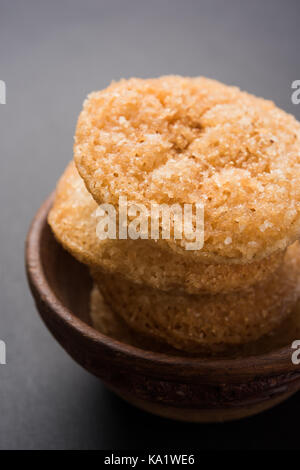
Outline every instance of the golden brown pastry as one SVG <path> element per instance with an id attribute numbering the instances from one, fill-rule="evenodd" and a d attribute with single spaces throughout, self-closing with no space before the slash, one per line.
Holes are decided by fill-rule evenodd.
<path id="1" fill-rule="evenodd" d="M 151 339 L 145 340 L 145 337 L 142 338 L 129 328 L 125 323 L 105 302 L 102 295 L 95 284 L 91 292 L 90 305 L 90 312 L 93 326 L 101 333 L 112 338 L 142 349 L 154 351 L 164 352 L 170 355 L 194 355 L 179 351 L 164 344 L 154 343 Z M 295 339 L 300 337 L 300 303 L 298 301 L 286 319 L 276 328 L 256 341 L 229 348 L 225 351 L 222 351 L 222 356 L 231 357 L 237 357 L 253 355 L 261 355 L 292 344 Z M 211 355 L 211 351 L 205 353 Z"/>
<path id="2" fill-rule="evenodd" d="M 107 271 L 120 273 L 127 279 L 140 284 L 144 284 L 164 290 L 179 290 L 191 293 L 208 292 L 213 293 L 226 292 L 247 287 L 261 281 L 269 276 L 282 262 L 284 255 L 284 250 L 260 261 L 247 264 L 210 264 L 202 263 L 197 260 L 188 260 L 179 253 L 166 251 L 149 240 L 109 240 L 101 241 L 96 234 L 97 219 L 96 214 L 97 204 L 89 193 L 77 171 L 72 161 L 65 171 L 58 184 L 54 204 L 49 216 L 49 222 L 58 241 L 75 257 L 81 262 Z"/>
<path id="3" fill-rule="evenodd" d="M 166 76 L 160 78 L 144 80 L 138 79 L 122 80 L 101 91 L 90 94 L 79 117 L 74 144 L 74 156 L 77 167 L 89 191 L 97 202 L 117 204 L 120 196 L 126 196 L 128 200 L 140 202 L 149 207 L 151 203 L 183 204 L 203 202 L 205 209 L 205 242 L 202 250 L 186 251 L 186 240 L 159 240 L 158 244 L 169 250 L 170 256 L 176 250 L 186 257 L 212 263 L 244 263 L 265 258 L 272 253 L 281 251 L 298 238 L 300 233 L 300 125 L 292 116 L 277 108 L 273 103 L 212 80 L 204 78 L 187 78 L 176 76 Z"/>
<path id="4" fill-rule="evenodd" d="M 74 147 L 74 162 L 69 164 L 58 184 L 53 207 L 49 214 L 49 223 L 58 241 L 76 258 L 89 266 L 97 284 L 111 310 L 96 308 L 97 302 L 92 303 L 92 316 L 95 323 L 109 334 L 136 345 L 148 345 L 184 354 L 215 353 L 237 347 L 246 350 L 283 325 L 299 296 L 300 286 L 300 250 L 298 240 L 300 233 L 300 125 L 292 116 L 277 108 L 273 103 L 210 79 L 166 76 L 149 80 L 137 79 L 123 80 L 89 96 L 85 102 L 77 124 Z M 175 238 L 175 220 L 171 220 L 170 239 L 150 239 L 151 206 L 159 204 L 185 206 L 199 203 L 204 206 L 204 246 L 197 250 L 187 250 L 188 236 L 184 231 L 182 240 Z M 98 204 L 111 203 L 118 212 L 119 197 L 126 197 L 129 203 L 143 204 L 149 213 L 142 215 L 149 225 L 144 232 L 146 239 L 100 240 L 97 234 Z M 157 217 L 160 235 L 170 221 Z"/>
<path id="5" fill-rule="evenodd" d="M 159 290 L 137 285 L 123 279 L 116 275 L 109 275 L 92 271 L 93 276 L 108 305 L 133 329 L 138 333 L 150 336 L 157 340 L 165 342 L 175 348 L 189 353 L 226 350 L 228 347 L 252 342 L 272 331 L 287 317 L 298 299 L 300 294 L 300 247 L 298 241 L 288 248 L 282 266 L 265 281 L 242 291 L 227 294 L 205 295 L 187 295 L 172 293 L 166 293 Z"/>

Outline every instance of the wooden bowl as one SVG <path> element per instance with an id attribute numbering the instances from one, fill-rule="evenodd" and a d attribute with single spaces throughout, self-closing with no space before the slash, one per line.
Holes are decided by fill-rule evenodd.
<path id="1" fill-rule="evenodd" d="M 214 359 L 177 357 L 140 349 L 105 336 L 92 327 L 89 312 L 89 298 L 92 285 L 87 268 L 71 257 L 56 241 L 47 222 L 47 216 L 54 196 L 50 196 L 42 206 L 36 215 L 29 231 L 26 246 L 26 265 L 29 284 L 40 315 L 55 338 L 70 355 L 83 367 L 101 379 L 109 388 L 129 402 L 152 413 L 174 419 L 199 422 L 212 422 L 236 419 L 252 415 L 276 405 L 300 389 L 300 366 L 293 365 L 291 359 L 292 351 L 289 344 L 283 348 L 264 355 L 232 359 Z"/>

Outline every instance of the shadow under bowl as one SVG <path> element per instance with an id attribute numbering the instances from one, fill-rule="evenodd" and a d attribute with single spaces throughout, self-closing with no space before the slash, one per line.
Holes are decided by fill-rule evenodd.
<path id="1" fill-rule="evenodd" d="M 89 311 L 90 294 L 92 283 L 87 267 L 79 263 L 57 243 L 47 222 L 47 216 L 53 201 L 52 194 L 37 212 L 28 234 L 26 245 L 26 266 L 29 283 L 38 311 L 51 333 L 72 358 L 87 370 L 99 378 L 114 392 L 132 404 L 157 415 L 179 420 L 194 422 L 213 422 L 237 419 L 255 414 L 271 407 L 282 401 L 300 389 L 300 367 L 293 364 L 291 360 L 292 350 L 290 345 L 263 355 L 228 359 L 190 358 L 170 355 L 144 350 L 103 335 L 92 327 Z"/>

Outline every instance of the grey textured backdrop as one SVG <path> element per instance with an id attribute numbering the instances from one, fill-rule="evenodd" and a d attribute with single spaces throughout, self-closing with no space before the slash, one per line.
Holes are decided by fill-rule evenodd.
<path id="1" fill-rule="evenodd" d="M 126 405 L 106 391 L 100 382 L 77 366 L 52 339 L 36 313 L 25 279 L 23 263 L 23 245 L 30 220 L 43 200 L 53 188 L 58 177 L 72 155 L 72 140 L 76 119 L 85 95 L 90 91 L 104 87 L 113 79 L 134 76 L 147 77 L 173 73 L 213 77 L 276 101 L 278 105 L 300 118 L 300 106 L 291 105 L 291 81 L 300 78 L 299 48 L 300 44 L 299 14 L 300 4 L 297 0 L 273 1 L 209 0 L 150 0 L 68 1 L 0 0 L 0 78 L 7 83 L 7 105 L 0 105 L 0 202 L 1 206 L 0 241 L 0 271 L 1 291 L 0 314 L 0 338 L 7 343 L 7 366 L 0 366 L 0 448 L 103 448 L 108 449 L 162 447 L 210 449 L 237 448 L 291 448 L 299 445 L 295 419 L 300 410 L 300 395 L 264 415 L 240 422 L 222 425 L 190 425 L 175 423 L 149 416 Z"/>

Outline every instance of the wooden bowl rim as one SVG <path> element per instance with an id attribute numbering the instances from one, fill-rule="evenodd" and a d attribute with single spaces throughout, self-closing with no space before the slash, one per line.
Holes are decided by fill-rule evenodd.
<path id="1" fill-rule="evenodd" d="M 78 334 L 84 336 L 120 357 L 138 366 L 153 369 L 156 365 L 159 369 L 167 367 L 175 376 L 178 366 L 182 372 L 186 370 L 188 374 L 202 373 L 206 375 L 217 374 L 224 375 L 224 371 L 231 375 L 257 376 L 268 374 L 274 365 L 273 374 L 299 371 L 300 367 L 293 365 L 291 359 L 292 349 L 287 346 L 265 354 L 236 358 L 192 358 L 167 354 L 144 350 L 109 337 L 101 333 L 81 320 L 60 301 L 51 288 L 47 280 L 42 263 L 40 245 L 42 232 L 47 222 L 48 213 L 52 205 L 54 197 L 54 191 L 45 201 L 37 212 L 32 222 L 26 239 L 25 258 L 27 275 L 31 284 L 50 310 L 60 317 L 60 320 L 76 330 Z"/>

